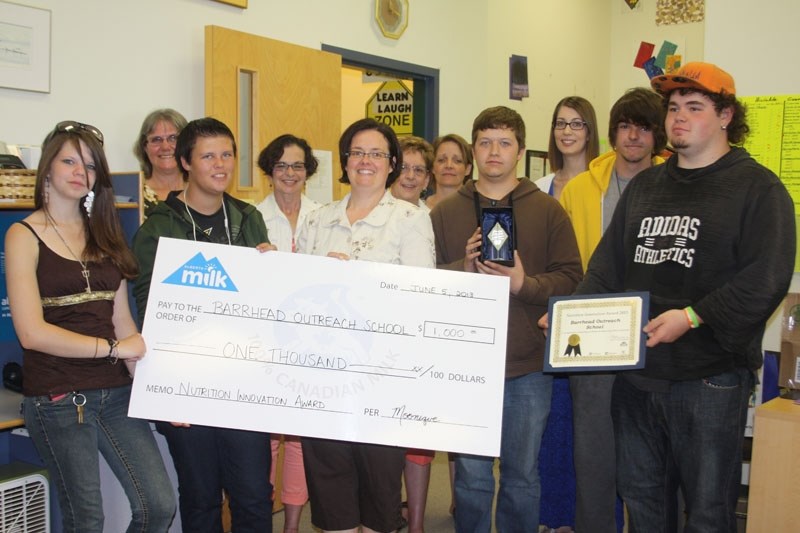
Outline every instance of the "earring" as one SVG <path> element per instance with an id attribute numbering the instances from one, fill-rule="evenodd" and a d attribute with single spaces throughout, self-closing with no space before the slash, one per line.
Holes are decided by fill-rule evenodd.
<path id="1" fill-rule="evenodd" d="M 87 216 L 90 217 L 95 195 L 94 191 L 90 190 L 87 195 L 84 201 L 84 207 L 87 213 Z"/>
<path id="2" fill-rule="evenodd" d="M 46 206 L 49 202 L 49 195 L 50 179 L 48 175 L 45 180 L 44 199 L 44 203 Z"/>
<path id="3" fill-rule="evenodd" d="M 723 125 L 721 126 L 721 130 L 723 130 L 723 131 L 727 129 L 727 126 Z"/>

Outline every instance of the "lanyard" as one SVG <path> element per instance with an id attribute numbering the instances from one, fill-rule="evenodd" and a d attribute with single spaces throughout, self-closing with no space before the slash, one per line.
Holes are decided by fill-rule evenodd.
<path id="1" fill-rule="evenodd" d="M 479 195 L 478 190 L 473 190 L 474 208 L 478 226 L 481 226 L 481 211 Z M 514 212 L 513 207 L 513 190 L 508 196 L 508 206 L 512 211 L 512 230 L 516 235 L 516 228 Z M 492 207 L 507 207 L 496 205 L 497 200 L 490 200 L 492 203 Z"/>

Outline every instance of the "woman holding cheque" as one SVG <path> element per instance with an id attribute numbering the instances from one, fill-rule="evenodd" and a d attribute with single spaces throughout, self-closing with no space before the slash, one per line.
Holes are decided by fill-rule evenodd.
<path id="1" fill-rule="evenodd" d="M 349 126 L 342 135 L 339 143 L 340 161 L 343 174 L 340 181 L 351 185 L 351 193 L 341 200 L 327 205 L 310 214 L 298 243 L 298 252 L 347 260 L 360 260 L 435 268 L 433 231 L 428 215 L 418 207 L 394 198 L 389 189 L 399 175 L 402 164 L 402 153 L 396 135 L 390 127 L 370 119 L 362 119 Z M 401 477 L 405 462 L 405 448 L 370 444 L 308 438 L 303 437 L 302 442 L 311 507 L 313 524 L 324 531 L 357 531 L 360 525 L 364 532 L 392 532 L 398 528 L 401 500 Z"/>
<path id="2" fill-rule="evenodd" d="M 134 253 L 139 261 L 141 272 L 135 283 L 134 288 L 140 323 L 144 320 L 156 252 L 160 237 L 166 237 L 238 246 L 254 247 L 262 251 L 276 248 L 268 243 L 266 227 L 259 211 L 253 206 L 232 197 L 225 192 L 233 177 L 236 161 L 236 147 L 233 134 L 225 124 L 212 117 L 190 121 L 178 135 L 175 156 L 183 173 L 185 185 L 183 191 L 170 191 L 166 200 L 156 205 L 134 238 Z M 218 533 L 222 531 L 221 512 L 223 488 L 230 497 L 232 528 L 237 533 L 268 533 L 272 531 L 270 468 L 270 434 L 261 432 L 174 423 L 159 422 L 156 427 L 166 438 L 178 477 L 180 514 L 183 530 L 195 533 Z"/>
<path id="3" fill-rule="evenodd" d="M 128 532 L 164 532 L 170 527 L 175 507 L 172 488 L 148 422 L 127 416 L 134 363 L 145 354 L 145 346 L 129 310 L 127 280 L 136 276 L 136 262 L 126 244 L 115 207 L 108 166 L 103 150 L 103 135 L 96 127 L 72 121 L 61 121 L 44 141 L 35 184 L 34 211 L 22 221 L 11 226 L 6 235 L 6 279 L 13 324 L 23 349 L 24 383 L 24 418 L 30 436 L 44 462 L 59 499 L 64 532 L 102 532 L 104 521 L 98 454 L 102 454 L 129 498 L 132 516 Z"/>

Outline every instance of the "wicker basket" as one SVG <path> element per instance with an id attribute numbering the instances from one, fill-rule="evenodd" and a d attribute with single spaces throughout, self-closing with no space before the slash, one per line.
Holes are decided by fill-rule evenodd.
<path id="1" fill-rule="evenodd" d="M 0 169 L 0 199 L 15 200 L 33 200 L 36 177 L 36 169 Z"/>

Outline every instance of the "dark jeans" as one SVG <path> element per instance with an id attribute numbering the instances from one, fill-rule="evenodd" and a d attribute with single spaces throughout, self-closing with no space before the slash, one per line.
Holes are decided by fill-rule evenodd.
<path id="1" fill-rule="evenodd" d="M 167 423 L 157 423 L 158 429 L 166 438 L 178 478 L 179 504 L 183 531 L 195 533 L 222 533 L 221 511 L 222 489 L 226 491 L 230 498 L 232 530 L 238 533 L 272 533 L 272 486 L 269 481 L 271 460 L 270 435 L 266 433 L 203 426 L 175 427 Z"/>
<path id="2" fill-rule="evenodd" d="M 569 377 L 573 406 L 574 449 L 573 454 L 576 478 L 576 503 L 575 530 L 579 533 L 616 533 L 618 529 L 616 521 L 616 505 L 617 499 L 614 428 L 611 412 L 611 402 L 613 386 L 616 378 L 616 373 L 592 373 L 590 374 L 574 374 Z"/>
<path id="3" fill-rule="evenodd" d="M 55 401 L 46 396 L 24 398 L 24 417 L 29 434 L 45 464 L 58 495 L 64 533 L 102 533 L 104 522 L 99 465 L 99 452 L 103 456 L 124 490 L 130 503 L 132 516 L 127 532 L 163 532 L 168 529 L 175 512 L 173 490 L 148 421 L 127 417 L 131 386 L 84 391 L 85 400 L 83 422 L 79 425 L 73 392 Z"/>
<path id="4" fill-rule="evenodd" d="M 686 507 L 685 533 L 735 533 L 737 529 L 735 511 L 741 479 L 742 447 L 749 397 L 754 383 L 751 372 L 746 369 L 737 369 L 703 379 L 672 383 L 667 392 L 649 392 L 640 390 L 621 375 L 615 382 L 612 401 L 612 409 L 617 443 L 618 489 L 628 509 L 630 532 L 667 533 L 674 522 L 674 506 L 676 487 L 682 489 Z"/>

